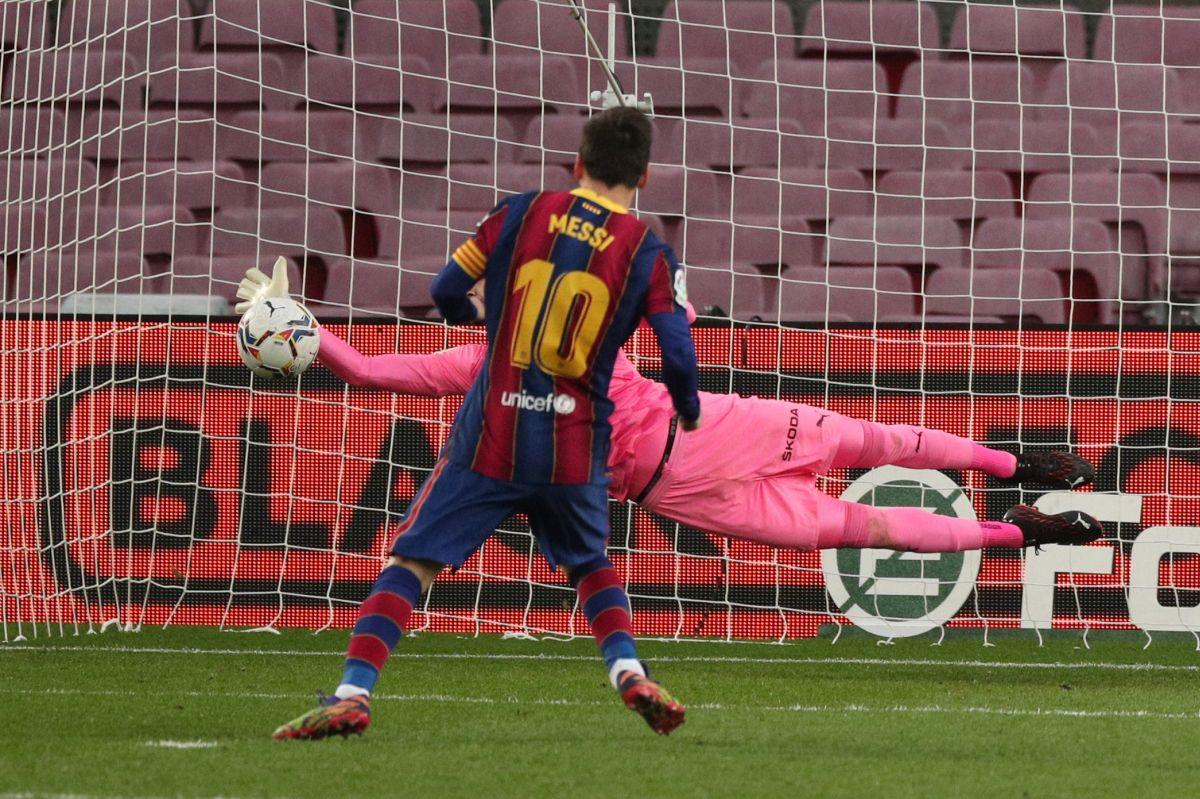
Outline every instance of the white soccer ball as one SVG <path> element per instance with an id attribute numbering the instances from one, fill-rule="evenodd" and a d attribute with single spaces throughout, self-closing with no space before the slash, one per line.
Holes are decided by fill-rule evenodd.
<path id="1" fill-rule="evenodd" d="M 238 325 L 237 336 L 237 349 L 245 365 L 259 377 L 270 378 L 298 374 L 308 368 L 314 361 L 319 348 L 320 333 L 318 321 L 302 304 L 290 298 L 263 299 L 253 305 L 243 316 Z"/>

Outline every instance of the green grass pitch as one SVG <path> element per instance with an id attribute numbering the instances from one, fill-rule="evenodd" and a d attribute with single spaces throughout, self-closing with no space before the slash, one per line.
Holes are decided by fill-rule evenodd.
<path id="1" fill-rule="evenodd" d="M 278 636 L 172 627 L 133 634 L 57 637 L 0 646 L 0 796 L 154 797 L 163 796 L 427 797 L 898 796 L 1194 796 L 1196 756 L 1200 749 L 1199 656 L 1192 638 L 1160 638 L 1145 652 L 1140 637 L 1091 635 L 1089 650 L 1078 635 L 1056 636 L 1039 648 L 1032 633 L 996 637 L 986 649 L 977 633 L 932 646 L 928 637 L 882 646 L 863 636 L 813 640 L 785 645 L 645 642 L 641 648 L 659 678 L 689 707 L 688 722 L 670 738 L 659 738 L 618 702 L 590 641 L 513 641 L 428 634 L 404 640 L 380 682 L 371 728 L 363 738 L 278 743 L 269 737 L 273 728 L 311 706 L 314 688 L 333 688 L 347 633 L 290 631 Z"/>

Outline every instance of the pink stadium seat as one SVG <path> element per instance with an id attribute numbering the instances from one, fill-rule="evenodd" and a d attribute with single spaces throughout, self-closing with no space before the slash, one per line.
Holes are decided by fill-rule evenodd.
<path id="1" fill-rule="evenodd" d="M 530 120 L 524 132 L 518 155 L 520 161 L 528 163 L 553 163 L 565 165 L 573 164 L 577 153 L 583 127 L 587 121 L 587 117 L 580 115 L 541 115 Z M 656 135 L 653 155 L 658 159 L 659 139 Z M 656 117 L 652 122 L 657 127 L 661 119 Z"/>
<path id="2" fill-rule="evenodd" d="M 259 209 L 251 208 L 223 209 L 214 214 L 212 221 L 211 252 L 216 255 L 244 255 L 257 257 L 261 261 L 274 254 L 304 256 L 310 255 L 326 258 L 348 254 L 341 220 L 335 210 L 311 204 L 299 214 L 293 209 Z"/>
<path id="3" fill-rule="evenodd" d="M 101 252 L 115 253 L 119 256 L 140 258 L 145 255 L 190 254 L 196 252 L 202 236 L 200 228 L 191 212 L 186 209 L 172 206 L 142 206 L 136 207 L 86 206 L 68 209 L 64 215 L 60 242 L 66 246 L 78 241 Z"/>
<path id="4" fill-rule="evenodd" d="M 480 115 L 451 115 L 440 114 L 409 114 L 397 119 L 369 119 L 361 121 L 359 128 L 358 158 L 405 164 L 488 163 L 513 160 L 518 139 L 512 121 L 503 118 Z"/>
<path id="5" fill-rule="evenodd" d="M 447 101 L 434 103 L 434 110 L 466 111 L 472 113 L 498 113 L 524 124 L 534 115 L 542 111 L 576 112 L 584 105 L 581 79 L 576 73 L 576 63 L 570 57 L 547 54 L 539 57 L 535 63 L 526 58 L 506 59 L 494 52 L 488 55 L 459 55 L 451 58 L 449 69 L 454 80 L 449 84 Z"/>
<path id="6" fill-rule="evenodd" d="M 942 61 L 927 59 L 912 64 L 905 70 L 896 109 L 897 116 L 902 118 L 939 120 L 947 125 L 955 142 L 969 145 L 970 126 L 973 121 L 1015 122 L 1034 116 L 1038 95 L 1033 70 L 1015 61 Z"/>
<path id="7" fill-rule="evenodd" d="M 310 59 L 307 64 L 306 92 L 309 99 L 323 106 L 331 106 L 337 109 L 360 109 L 389 114 L 407 111 L 426 113 L 440 103 L 434 98 L 441 97 L 440 106 L 445 106 L 447 84 L 445 78 L 431 78 L 431 68 L 419 57 L 404 57 L 403 67 L 387 64 L 380 64 L 368 59 L 337 56 L 324 56 Z"/>
<path id="8" fill-rule="evenodd" d="M 1066 322 L 1068 300 L 1064 298 L 1058 277 L 1048 270 L 1031 268 L 1015 272 L 979 270 L 941 270 L 930 277 L 925 290 L 925 309 L 928 314 L 968 317 L 1036 318 L 1049 325 Z"/>
<path id="9" fill-rule="evenodd" d="M 954 21 L 945 57 L 978 60 L 986 58 L 1017 59 L 1032 70 L 1039 80 L 1044 78 L 1050 70 L 1065 59 L 1081 59 L 1086 57 L 1086 49 L 1083 14 L 1056 6 L 1006 6 L 969 3 L 962 6 Z"/>
<path id="10" fill-rule="evenodd" d="M 373 213 L 395 213 L 399 206 L 399 199 L 393 187 L 393 174 L 396 170 L 377 164 L 347 160 L 303 164 L 282 162 L 269 164 L 262 170 L 259 182 L 262 190 L 261 203 L 264 208 L 315 205 L 341 211 L 357 209 Z"/>
<path id="11" fill-rule="evenodd" d="M 1154 66 L 1120 64 L 1116 65 L 1089 61 L 1073 61 L 1057 67 L 1049 74 L 1037 116 L 1044 121 L 1087 123 L 1095 129 L 1106 152 L 1116 153 L 1117 134 L 1121 125 L 1139 122 L 1166 125 L 1170 115 L 1180 113 L 1182 108 L 1182 90 L 1178 76 L 1175 72 Z"/>
<path id="12" fill-rule="evenodd" d="M 328 0 L 210 0 L 207 12 L 200 19 L 199 48 L 219 51 L 240 48 L 252 50 L 269 49 L 277 50 L 286 57 L 296 56 L 302 59 L 306 51 L 328 53 L 337 52 L 337 27 L 333 3 Z"/>
<path id="13" fill-rule="evenodd" d="M 23 51 L 16 54 L 3 72 L 3 98 L 28 103 L 47 103 L 72 104 L 104 102 L 120 106 L 137 106 L 140 101 L 147 73 L 140 59 L 117 52 L 91 51 L 80 47 L 57 50 Z"/>
<path id="14" fill-rule="evenodd" d="M 279 161 L 307 162 L 351 157 L 355 157 L 354 119 L 348 114 L 329 111 L 304 112 L 300 111 L 247 111 L 238 113 L 215 129 L 216 142 L 181 140 L 181 150 L 193 160 L 218 159 L 256 162 Z"/>
<path id="15" fill-rule="evenodd" d="M 1200 9 L 1187 4 L 1156 4 L 1143 5 L 1115 4 L 1110 13 L 1100 14 L 1093 50 L 1093 58 L 1099 61 L 1184 67 L 1200 66 L 1200 54 L 1196 47 L 1197 37 L 1200 33 Z"/>
<path id="16" fill-rule="evenodd" d="M 0 109 L 0 157 L 30 157 L 44 155 L 49 148 L 62 146 L 66 141 L 74 139 L 74 135 L 67 129 L 65 115 L 60 111 L 49 108 L 11 106 Z M 85 126 L 84 130 L 95 130 Z"/>
<path id="17" fill-rule="evenodd" d="M 35 301 L 45 299 L 60 299 L 71 292 L 86 291 L 112 293 L 123 292 L 138 293 L 143 290 L 143 282 L 151 277 L 143 259 L 132 253 L 115 254 L 111 252 L 77 251 L 44 251 L 22 257 L 8 295 L 8 300 Z"/>
<path id="18" fill-rule="evenodd" d="M 86 161 L 64 159 L 60 157 L 45 159 L 17 159 L 0 161 L 0 201 L 6 204 L 35 202 L 39 203 L 56 198 L 78 204 L 81 198 L 93 197 L 100 180 L 95 166 Z"/>
<path id="19" fill-rule="evenodd" d="M 341 259 L 329 265 L 324 303 L 350 310 L 355 315 L 360 312 L 378 313 L 422 318 L 434 307 L 430 290 L 433 277 L 445 265 L 445 260 L 424 258 L 405 262 L 403 271 L 396 263 Z"/>
<path id="20" fill-rule="evenodd" d="M 84 117 L 83 128 L 87 133 L 82 142 L 82 152 L 85 157 L 105 161 L 171 160 L 180 157 L 179 152 L 185 149 L 197 160 L 212 160 L 212 140 L 215 124 L 212 118 L 199 111 L 172 111 L 164 110 L 144 112 L 125 109 L 120 111 L 106 111 L 92 112 Z"/>
<path id="21" fill-rule="evenodd" d="M 222 52 L 187 53 L 165 53 L 157 56 L 151 61 L 152 72 L 147 90 L 151 107 L 167 109 L 188 108 L 212 111 L 219 108 L 265 108 L 271 110 L 282 110 L 296 107 L 304 101 L 302 78 L 303 74 L 288 68 L 284 60 L 275 52 Z"/>
<path id="22" fill-rule="evenodd" d="M 194 16 L 188 0 L 128 0 L 118 3 L 107 0 L 66 0 L 59 9 L 57 45 L 69 44 L 126 53 L 146 62 L 159 53 L 193 50 L 194 44 Z"/>
<path id="23" fill-rule="evenodd" d="M 172 259 L 170 271 L 160 283 L 161 290 L 184 293 L 219 295 L 232 298 L 249 265 L 253 264 L 245 255 L 229 256 L 212 256 L 204 254 L 180 256 Z M 288 260 L 287 267 L 289 285 L 295 295 L 302 295 L 304 283 L 302 274 L 294 261 Z M 261 259 L 259 267 L 269 272 L 270 261 L 274 260 L 273 256 L 268 255 Z"/>
<path id="24" fill-rule="evenodd" d="M 543 55 L 552 55 L 568 59 L 583 91 L 606 88 L 607 84 L 602 70 L 590 51 L 582 30 L 574 20 L 569 5 L 540 2 L 536 0 L 506 0 L 494 6 L 492 28 L 492 49 L 498 60 L 519 62 L 528 70 L 535 72 L 546 67 L 542 60 Z M 630 51 L 626 35 L 630 21 L 622 9 L 616 15 L 616 72 L 624 84 L 629 84 L 632 75 L 629 67 Z M 586 0 L 580 4 L 586 9 L 588 26 L 607 55 L 607 2 L 603 0 Z M 567 98 L 569 102 L 579 102 L 578 98 Z"/>
<path id="25" fill-rule="evenodd" d="M 1066 218 L 1040 221 L 1009 219 L 985 220 L 976 233 L 971 254 L 976 273 L 989 269 L 1006 270 L 1010 277 L 1038 270 L 1058 274 L 1076 301 L 1076 321 L 1115 321 L 1115 300 L 1147 297 L 1149 274 L 1132 263 L 1123 271 L 1121 260 L 1103 224 L 1093 219 Z"/>
<path id="26" fill-rule="evenodd" d="M 873 269 L 841 267 L 790 269 L 783 274 L 780 286 L 780 320 L 821 320 L 827 316 L 845 315 L 847 321 L 855 323 L 872 323 L 910 317 L 916 309 L 912 282 L 903 268 L 886 266 Z"/>
<path id="27" fill-rule="evenodd" d="M 884 171 L 921 169 L 932 163 L 942 170 L 968 166 L 973 155 L 968 148 L 952 142 L 946 125 L 935 120 L 881 118 L 876 120 L 864 119 L 831 119 L 828 124 L 829 141 L 821 162 L 837 166 L 878 173 Z"/>
<path id="28" fill-rule="evenodd" d="M 484 212 L 489 210 L 504 196 L 535 190 L 554 191 L 570 190 L 576 185 L 566 168 L 552 164 L 545 167 L 525 164 L 451 164 L 448 169 L 448 196 L 442 195 L 443 207 Z"/>
<path id="29" fill-rule="evenodd" d="M 4 53 L 25 49 L 37 49 L 45 46 L 47 37 L 47 10 L 50 5 L 42 0 L 5 0 L 0 6 L 0 47 Z"/>
<path id="30" fill-rule="evenodd" d="M 57 232 L 48 235 L 48 220 L 45 203 L 17 203 L 7 202 L 0 205 L 0 252 L 6 255 L 28 252 L 45 247 L 49 238 L 59 238 Z M 56 231 L 61 219 L 55 219 Z"/>
<path id="31" fill-rule="evenodd" d="M 930 267 L 960 268 L 963 261 L 963 242 L 960 230 L 952 219 L 932 217 L 898 217 L 868 216 L 838 218 L 831 221 L 828 230 L 825 258 L 826 265 L 893 265 L 919 268 Z"/>
<path id="32" fill-rule="evenodd" d="M 768 313 L 768 297 L 775 295 L 774 289 L 766 286 L 778 283 L 778 277 L 769 277 L 748 268 L 734 270 L 727 267 L 689 266 L 687 273 L 689 299 L 700 315 L 707 315 L 706 310 L 710 308 L 715 309 L 711 315 L 739 318 L 762 317 Z"/>
<path id="33" fill-rule="evenodd" d="M 1013 217 L 1017 209 L 1012 184 L 1004 174 L 996 171 L 942 170 L 930 170 L 924 171 L 897 171 L 886 174 L 878 182 L 876 198 L 878 213 L 882 216 L 932 216 L 949 217 L 961 223 L 970 223 L 976 220 L 994 217 Z"/>
<path id="34" fill-rule="evenodd" d="M 815 163 L 824 153 L 825 142 L 817 137 L 805 135 L 795 121 L 787 119 L 739 119 L 732 126 L 728 121 L 702 118 L 676 119 L 660 117 L 655 120 L 655 131 L 652 158 L 654 163 L 736 170 L 782 164 L 791 166 Z"/>
<path id="35" fill-rule="evenodd" d="M 680 236 L 681 244 L 677 254 L 689 267 L 694 265 L 747 271 L 757 274 L 764 270 L 773 273 L 782 268 L 810 267 L 815 261 L 813 254 L 814 236 L 802 218 L 794 217 L 782 219 L 765 217 L 758 220 L 739 220 L 736 224 L 728 221 L 685 220 Z"/>
<path id="36" fill-rule="evenodd" d="M 639 211 L 662 216 L 683 216 L 709 218 L 720 218 L 726 216 L 729 203 L 729 188 L 724 187 L 716 174 L 707 170 L 692 170 L 681 167 L 659 166 L 654 169 L 646 186 L 637 193 L 636 207 Z"/>
<path id="37" fill-rule="evenodd" d="M 177 206 L 185 209 L 206 211 L 222 207 L 242 207 L 255 204 L 255 182 L 249 180 L 241 167 L 233 162 L 147 161 L 132 160 L 120 162 L 116 168 L 105 168 L 102 182 L 101 203 L 131 207 L 146 205 Z"/>
<path id="38" fill-rule="evenodd" d="M 919 54 L 927 50 L 936 51 L 940 46 L 940 35 L 935 9 L 926 3 L 908 2 L 848 2 L 844 0 L 824 0 L 809 5 L 800 42 L 800 55 L 848 54 L 860 57 L 873 57 L 885 53 Z"/>
<path id="39" fill-rule="evenodd" d="M 851 169 L 797 168 L 769 169 L 756 168 L 747 170 L 734 178 L 733 213 L 735 220 L 762 225 L 768 220 L 786 219 L 790 216 L 821 223 L 829 219 L 844 216 L 867 216 L 873 212 L 874 193 L 861 173 Z"/>
<path id="40" fill-rule="evenodd" d="M 836 119 L 874 119 L 887 117 L 886 96 L 886 76 L 882 67 L 868 61 L 799 61 L 779 63 L 777 73 L 769 65 L 759 73 L 759 81 L 746 95 L 742 110 L 745 115 L 758 118 L 781 118 L 797 122 L 805 133 L 826 134 L 828 121 Z"/>
<path id="41" fill-rule="evenodd" d="M 415 259 L 440 260 L 444 265 L 454 250 L 473 233 L 481 215 L 475 211 L 454 211 L 443 209 L 406 209 L 402 220 L 392 217 L 381 217 L 376 219 L 379 260 L 395 262 L 406 264 Z"/>
<path id="42" fill-rule="evenodd" d="M 1069 124 L 1064 122 L 1031 120 L 1027 119 L 1019 123 L 985 121 L 973 124 L 971 158 L 974 168 L 1021 174 L 1031 174 L 1054 171 L 1107 171 L 1117 166 L 1112 151 L 1104 148 L 1093 126 L 1079 122 Z"/>

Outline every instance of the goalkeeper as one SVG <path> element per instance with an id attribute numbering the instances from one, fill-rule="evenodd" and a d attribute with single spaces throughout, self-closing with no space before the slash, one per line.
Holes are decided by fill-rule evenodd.
<path id="1" fill-rule="evenodd" d="M 699 392 L 705 426 L 680 436 L 670 396 L 663 385 L 640 374 L 622 351 L 618 353 L 609 389 L 613 403 L 609 493 L 617 500 L 632 499 L 649 511 L 715 534 L 781 547 L 805 550 L 850 547 L 925 552 L 950 552 L 994 546 L 1014 547 L 1088 543 L 1104 534 L 1100 522 L 1078 511 L 1049 515 L 1020 504 L 1011 508 L 1000 522 L 953 518 L 910 507 L 878 507 L 836 499 L 815 487 L 816 477 L 834 468 L 868 468 L 887 464 L 927 469 L 977 469 L 1010 483 L 1032 482 L 1055 488 L 1076 488 L 1090 483 L 1095 473 L 1090 463 L 1067 451 L 1031 452 L 1016 456 L 940 431 L 904 425 L 884 425 L 793 402 Z M 469 390 L 488 352 L 484 344 L 460 346 L 428 355 L 394 354 L 366 357 L 326 329 L 322 331 L 319 360 L 347 383 L 418 396 L 463 395 Z M 287 294 L 286 273 L 280 258 L 271 281 L 257 269 L 250 270 L 237 295 L 246 300 Z"/>

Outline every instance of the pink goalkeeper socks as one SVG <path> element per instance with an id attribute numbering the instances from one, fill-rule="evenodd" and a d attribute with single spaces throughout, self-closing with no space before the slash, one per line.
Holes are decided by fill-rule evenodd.
<path id="1" fill-rule="evenodd" d="M 979 469 L 998 477 L 1009 477 L 1015 472 L 1017 458 L 1009 453 L 991 449 L 967 439 L 941 431 L 906 425 L 887 425 L 844 417 L 830 417 L 836 421 L 840 442 L 832 465 L 839 468 L 872 467 L 889 464 L 912 468 L 947 469 Z"/>

